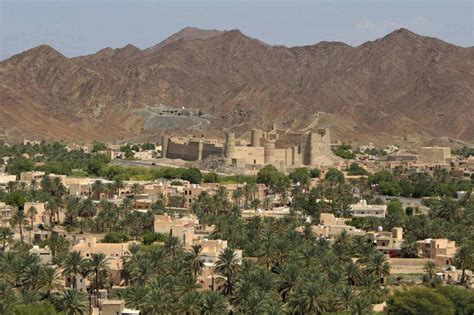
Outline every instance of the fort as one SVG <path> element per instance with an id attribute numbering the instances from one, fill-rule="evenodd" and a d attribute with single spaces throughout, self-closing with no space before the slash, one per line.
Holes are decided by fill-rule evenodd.
<path id="1" fill-rule="evenodd" d="M 329 129 L 319 129 L 314 132 L 293 131 L 286 129 L 277 129 L 274 123 L 269 131 L 264 131 L 260 129 L 252 129 L 250 133 L 250 142 L 235 137 L 235 133 L 229 131 L 225 135 L 225 140 L 197 138 L 188 138 L 184 137 L 178 138 L 167 135 L 162 136 L 162 156 L 171 159 L 181 159 L 189 161 L 201 161 L 210 156 L 224 157 L 227 164 L 243 167 L 257 169 L 270 164 L 280 169 L 284 169 L 302 166 L 331 166 L 338 162 L 338 158 L 332 153 Z"/>

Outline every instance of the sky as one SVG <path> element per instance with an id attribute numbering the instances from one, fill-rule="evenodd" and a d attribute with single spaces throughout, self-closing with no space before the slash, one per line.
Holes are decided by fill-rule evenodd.
<path id="1" fill-rule="evenodd" d="M 322 41 L 342 41 L 354 46 L 376 39 L 402 27 L 407 28 L 419 34 L 436 37 L 456 45 L 467 47 L 474 46 L 474 1 L 399 0 L 393 1 L 385 0 L 345 1 L 341 0 L 323 1 L 278 1 L 262 0 L 244 1 L 232 0 L 144 1 L 130 0 L 100 1 L 82 0 L 42 1 L 0 0 L 0 60 L 42 44 L 50 45 L 68 57 L 90 54 L 106 47 L 119 48 L 130 43 L 140 48 L 150 47 L 186 26 L 221 30 L 240 29 L 244 34 L 274 45 L 298 46 L 313 44 Z"/>

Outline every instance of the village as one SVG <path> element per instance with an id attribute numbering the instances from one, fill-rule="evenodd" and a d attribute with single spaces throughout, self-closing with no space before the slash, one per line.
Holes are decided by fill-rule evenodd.
<path id="1" fill-rule="evenodd" d="M 402 286 L 437 286 L 451 284 L 470 289 L 474 256 L 472 248 L 474 155 L 452 154 L 450 147 L 420 147 L 417 152 L 406 151 L 396 146 L 377 148 L 371 145 L 356 148 L 331 141 L 328 128 L 306 133 L 278 129 L 273 125 L 269 131 L 251 130 L 250 141 L 236 140 L 234 133 L 227 133 L 225 139 L 181 138 L 166 135 L 156 144 L 132 144 L 119 146 L 96 143 L 90 146 L 56 146 L 54 150 L 70 154 L 76 152 L 89 161 L 86 168 L 63 171 L 45 157 L 40 148 L 49 144 L 26 140 L 18 145 L 2 145 L 2 171 L 0 175 L 1 247 L 0 261 L 2 280 L 21 288 L 21 292 L 38 291 L 48 296 L 78 292 L 87 296 L 86 308 L 93 314 L 125 314 L 186 313 L 185 309 L 173 309 L 173 301 L 180 301 L 180 294 L 190 299 L 191 292 L 204 292 L 206 300 L 214 297 L 209 292 L 217 292 L 236 299 L 247 283 L 236 274 L 251 277 L 260 272 L 278 282 L 273 290 L 281 295 L 281 303 L 290 306 L 299 289 L 285 288 L 279 279 L 295 260 L 301 266 L 323 270 L 327 256 L 340 268 L 348 288 L 358 293 L 346 304 L 334 301 L 326 308 L 336 310 L 354 307 L 355 303 L 371 312 L 383 312 L 387 307 L 386 297 L 392 289 Z M 247 302 L 235 302 L 225 308 L 248 312 Z M 171 292 L 155 291 L 155 297 L 142 289 L 154 286 L 165 291 L 171 285 Z M 220 160 L 214 168 L 203 167 L 210 158 Z M 173 276 L 180 284 L 163 284 L 164 278 Z M 28 260 L 8 255 L 27 251 Z M 329 274 L 316 281 L 330 281 L 336 275 Z M 375 292 L 363 300 L 368 286 Z M 25 153 L 11 155 L 12 147 Z M 176 296 L 165 298 L 183 285 Z M 25 268 L 15 271 L 14 261 Z"/>

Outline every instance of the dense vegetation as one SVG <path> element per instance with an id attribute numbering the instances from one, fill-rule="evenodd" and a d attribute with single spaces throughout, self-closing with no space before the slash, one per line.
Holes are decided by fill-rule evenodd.
<path id="1" fill-rule="evenodd" d="M 356 158 L 356 154 L 357 153 L 353 152 L 352 147 L 350 144 L 346 144 L 344 143 L 340 145 L 339 145 L 331 151 L 335 152 L 333 153 L 336 155 L 342 158 L 347 159 L 354 159 Z"/>
<path id="2" fill-rule="evenodd" d="M 453 150 L 453 154 L 458 155 L 465 157 L 474 156 L 474 147 L 470 147 L 464 146 L 463 147 L 459 149 Z"/>
<path id="3" fill-rule="evenodd" d="M 445 169 L 436 169 L 433 175 L 426 173 L 414 173 L 409 175 L 403 174 L 396 170 L 392 172 L 384 170 L 369 176 L 368 183 L 375 186 L 377 191 L 383 194 L 394 196 L 413 197 L 417 198 L 431 196 L 437 196 L 456 197 L 456 191 L 470 191 L 474 186 L 474 180 L 463 180 L 452 177 Z"/>
<path id="4" fill-rule="evenodd" d="M 389 201 L 387 218 L 353 218 L 349 223 L 366 230 L 374 230 L 381 225 L 385 230 L 403 226 L 405 240 L 402 245 L 402 256 L 417 257 L 416 241 L 428 238 L 447 237 L 460 245 L 454 263 L 461 270 L 474 269 L 474 203 L 472 199 L 456 200 L 450 198 L 458 189 L 472 187 L 472 182 L 456 180 L 446 173 L 404 175 L 385 171 L 347 181 L 338 169 L 329 169 L 322 179 L 318 169 L 297 168 L 287 176 L 272 166 L 266 166 L 255 177 L 239 176 L 223 178 L 213 173 L 202 174 L 198 169 L 170 168 L 147 169 L 110 166 L 98 152 L 104 148 L 96 144 L 96 154 L 74 153 L 78 158 L 63 165 L 113 180 L 107 184 L 97 181 L 91 186 L 91 200 L 68 196 L 59 179 L 46 176 L 40 183 L 33 182 L 30 186 L 11 183 L 0 194 L 0 200 L 19 208 L 11 223 L 20 231 L 20 241 L 13 241 L 13 229 L 0 227 L 0 314 L 54 314 L 60 312 L 67 314 L 83 314 L 88 308 L 88 295 L 77 291 L 75 287 L 64 289 L 61 276 L 72 278 L 82 275 L 89 278 L 88 294 L 94 295 L 102 288 L 111 289 L 109 263 L 104 255 L 98 254 L 85 259 L 77 252 L 69 252 L 69 241 L 55 235 L 40 244 L 52 249 L 54 266 L 41 264 L 38 257 L 28 253 L 32 227 L 26 220 L 34 215 L 35 209 L 24 209 L 25 201 L 47 201 L 47 210 L 53 219 L 42 228 L 49 229 L 59 224 L 69 231 L 79 232 L 106 233 L 103 242 L 114 243 L 137 239 L 141 244 L 131 246 L 129 255 L 124 258 L 124 278 L 129 287 L 111 290 L 112 296 L 125 299 L 127 307 L 140 309 L 146 314 L 226 314 L 231 309 L 236 314 L 370 314 L 371 305 L 386 301 L 390 314 L 471 314 L 474 302 L 472 292 L 459 287 L 441 285 L 433 274 L 435 267 L 427 265 L 424 286 L 416 286 L 389 294 L 388 280 L 390 268 L 387 258 L 376 250 L 368 237 L 352 237 L 343 232 L 331 242 L 314 234 L 310 222 L 317 225 L 321 213 L 326 212 L 350 218 L 349 205 L 357 201 L 354 191 L 371 203 L 379 202 L 375 193 L 406 195 L 406 185 L 413 188 L 410 196 L 426 196 L 446 192 L 444 198 L 428 200 L 426 204 L 430 209 L 427 214 L 414 215 L 414 209 L 407 209 L 397 200 Z M 205 267 L 199 256 L 201 249 L 198 245 L 186 250 L 178 237 L 153 233 L 153 215 L 171 211 L 159 199 L 145 212 L 132 211 L 133 199 L 144 189 L 138 183 L 131 186 L 132 196 L 118 203 L 99 198 L 100 194 L 111 196 L 123 186 L 123 180 L 128 178 L 189 180 L 193 183 L 223 181 L 246 183 L 234 191 L 230 200 L 223 186 L 213 196 L 203 192 L 191 208 L 202 223 L 215 225 L 210 238 L 228 240 L 229 247 L 218 256 L 215 276 L 209 287 L 203 288 L 197 279 Z M 280 201 L 290 205 L 290 215 L 282 219 L 262 218 L 242 219 L 240 209 L 267 207 L 276 195 L 280 195 Z M 41 146 L 42 155 L 34 158 L 45 163 L 58 163 L 69 154 L 61 145 L 52 145 L 47 150 Z M 29 146 L 1 148 L 13 157 L 16 171 L 29 164 L 20 157 Z M 256 182 L 269 186 L 269 194 L 262 200 L 257 199 Z M 363 175 L 365 170 L 355 163 L 349 167 L 349 173 Z M 182 199 L 168 201 L 178 207 Z M 244 251 L 241 265 L 237 250 Z M 461 283 L 466 285 L 468 280 L 464 272 Z M 59 211 L 65 214 L 64 220 L 59 222 Z M 315 184 L 311 178 L 319 178 Z"/>

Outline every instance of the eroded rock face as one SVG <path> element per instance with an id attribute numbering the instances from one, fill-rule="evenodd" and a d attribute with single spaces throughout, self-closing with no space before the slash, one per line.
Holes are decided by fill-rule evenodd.
<path id="1" fill-rule="evenodd" d="M 330 127 L 333 136 L 349 139 L 368 139 L 390 135 L 403 136 L 416 133 L 438 137 L 445 136 L 467 140 L 474 140 L 474 93 L 472 89 L 474 78 L 474 48 L 458 47 L 433 38 L 420 36 L 404 29 L 393 32 L 383 38 L 354 47 L 341 43 L 322 42 L 314 45 L 299 47 L 270 46 L 247 36 L 236 30 L 226 32 L 185 29 L 152 48 L 143 50 L 130 45 L 120 49 L 106 48 L 92 55 L 73 58 L 67 58 L 48 46 L 43 45 L 12 57 L 0 63 L 0 124 L 17 135 L 35 135 L 42 138 L 81 140 L 101 139 L 106 140 L 135 136 L 143 130 L 144 119 L 137 114 L 137 110 L 154 104 L 201 109 L 209 113 L 213 120 L 204 128 L 217 130 L 228 129 L 243 131 L 256 126 L 263 128 L 270 122 L 277 122 L 288 128 Z M 322 112 L 326 115 L 315 122 L 316 112 Z"/>

